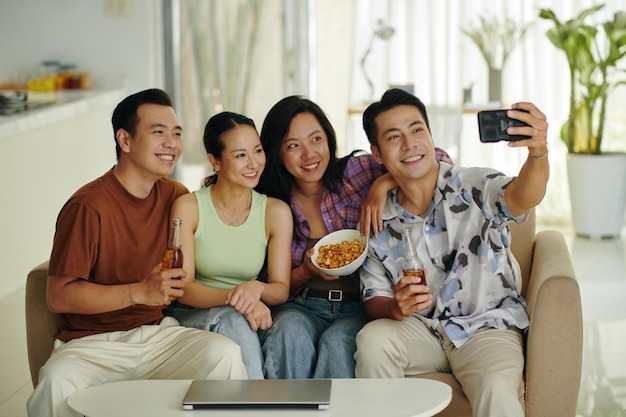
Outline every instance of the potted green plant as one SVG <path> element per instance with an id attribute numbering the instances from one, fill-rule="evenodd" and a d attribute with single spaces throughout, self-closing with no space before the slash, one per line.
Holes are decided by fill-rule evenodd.
<path id="1" fill-rule="evenodd" d="M 517 43 L 522 40 L 531 24 L 520 23 L 510 18 L 505 17 L 485 15 L 478 18 L 478 22 L 465 28 L 461 28 L 462 33 L 466 35 L 475 44 L 486 63 L 489 71 L 489 102 L 501 102 L 501 73 L 509 57 Z"/>
<path id="2" fill-rule="evenodd" d="M 623 226 L 626 197 L 626 183 L 608 185 L 608 179 L 626 179 L 626 155 L 602 151 L 606 121 L 607 99 L 612 91 L 620 85 L 626 84 L 626 12 L 616 12 L 610 20 L 598 23 L 590 23 L 591 17 L 605 6 L 601 4 L 586 9 L 567 21 L 561 21 L 551 9 L 540 9 L 539 17 L 553 22 L 554 26 L 547 31 L 546 35 L 553 45 L 565 53 L 569 69 L 570 81 L 569 114 L 561 129 L 561 138 L 568 150 L 568 170 L 574 227 L 580 235 L 596 237 L 610 237 L 620 235 Z M 586 213 L 593 205 L 602 209 L 614 208 L 615 213 Z M 591 189 L 585 189 L 584 184 L 589 179 Z M 604 197 L 610 198 L 605 204 L 599 201 Z M 596 158 L 601 155 L 607 157 L 602 159 Z M 605 190 L 599 185 L 607 185 Z"/>
<path id="3" fill-rule="evenodd" d="M 561 136 L 569 152 L 596 154 L 600 154 L 605 125 L 607 97 L 614 88 L 626 82 L 623 78 L 619 78 L 619 73 L 625 73 L 625 69 L 618 66 L 626 55 L 626 12 L 616 12 L 612 19 L 595 25 L 586 22 L 590 16 L 605 6 L 601 4 L 584 10 L 575 17 L 562 23 L 551 9 L 541 9 L 539 17 L 554 21 L 554 27 L 546 32 L 547 37 L 556 47 L 564 52 L 567 58 L 570 75 L 570 104 L 569 117 L 562 130 Z"/>

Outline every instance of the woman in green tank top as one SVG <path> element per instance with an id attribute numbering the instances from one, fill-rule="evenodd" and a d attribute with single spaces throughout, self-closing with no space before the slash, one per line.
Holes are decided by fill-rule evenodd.
<path id="1" fill-rule="evenodd" d="M 185 294 L 169 309 L 168 314 L 178 319 L 181 325 L 208 330 L 228 336 L 240 345 L 243 359 L 250 379 L 263 379 L 263 357 L 257 331 L 271 328 L 272 318 L 269 307 L 285 302 L 288 298 L 291 269 L 291 246 L 293 223 L 290 207 L 280 200 L 253 191 L 265 166 L 265 156 L 254 122 L 245 116 L 229 112 L 222 112 L 212 117 L 207 123 L 204 133 L 204 145 L 215 174 L 205 179 L 200 190 L 179 197 L 172 206 L 171 217 L 181 218 L 184 259 L 183 269 L 195 280 L 185 288 Z M 267 259 L 268 282 L 263 282 L 257 279 Z"/>

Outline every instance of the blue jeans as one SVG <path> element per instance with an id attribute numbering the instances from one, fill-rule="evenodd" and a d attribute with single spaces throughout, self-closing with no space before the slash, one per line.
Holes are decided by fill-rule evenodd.
<path id="1" fill-rule="evenodd" d="M 231 306 L 222 306 L 205 309 L 206 308 L 198 308 L 175 302 L 168 310 L 167 314 L 177 319 L 182 326 L 205 330 L 221 334 L 229 338 L 234 341 L 240 346 L 243 362 L 246 368 L 248 379 L 264 379 L 262 367 L 263 363 L 263 355 L 258 334 L 251 329 L 249 323 L 246 318 Z"/>
<path id="2" fill-rule="evenodd" d="M 366 322 L 365 312 L 361 302 L 334 302 L 319 298 L 301 296 L 272 308 L 273 326 L 266 331 L 259 331 L 265 360 L 263 368 L 266 379 L 351 378 L 355 376 L 355 365 L 354 354 L 356 350 L 356 335 Z"/>

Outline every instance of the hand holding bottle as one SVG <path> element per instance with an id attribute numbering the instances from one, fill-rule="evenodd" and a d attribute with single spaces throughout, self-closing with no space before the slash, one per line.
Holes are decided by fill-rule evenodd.
<path id="1" fill-rule="evenodd" d="M 403 276 L 397 283 L 394 288 L 395 310 L 394 317 L 398 319 L 411 316 L 418 311 L 426 309 L 432 304 L 432 297 L 426 284 L 425 272 L 417 254 L 416 248 L 410 234 L 410 228 L 402 230 L 404 259 L 402 267 L 403 269 Z"/>
<path id="2" fill-rule="evenodd" d="M 183 295 L 182 285 L 179 284 L 186 274 L 184 270 L 180 269 L 173 271 L 164 271 L 161 264 L 157 264 L 145 278 L 141 281 L 128 284 L 129 294 L 130 300 L 133 305 L 143 305 L 158 306 L 169 305 L 172 299 Z"/>
<path id="3" fill-rule="evenodd" d="M 402 230 L 402 240 L 404 260 L 402 267 L 404 276 L 416 276 L 420 278 L 419 284 L 427 285 L 425 273 L 422 263 L 418 256 L 416 248 L 411 236 L 411 228 L 406 228 Z"/>
<path id="4" fill-rule="evenodd" d="M 173 218 L 170 227 L 167 248 L 164 253 L 161 265 L 162 270 L 170 270 L 174 268 L 183 268 L 182 236 L 181 231 L 182 220 L 178 218 Z M 176 299 L 176 297 L 170 296 L 170 300 Z"/>
<path id="5" fill-rule="evenodd" d="M 432 296 L 429 291 L 427 286 L 416 282 L 417 278 L 414 276 L 403 276 L 395 286 L 394 291 L 395 311 L 391 316 L 399 320 L 405 317 L 408 317 L 419 311 L 424 310 L 430 307 L 432 303 Z"/>

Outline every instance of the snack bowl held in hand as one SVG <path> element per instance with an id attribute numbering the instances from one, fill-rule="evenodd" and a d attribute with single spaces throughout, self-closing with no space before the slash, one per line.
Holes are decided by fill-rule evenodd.
<path id="1" fill-rule="evenodd" d="M 367 255 L 368 243 L 367 239 L 360 235 L 359 230 L 353 229 L 343 229 L 331 233 L 325 236 L 318 241 L 314 247 L 314 251 L 311 260 L 316 267 L 326 274 L 336 276 L 344 276 L 349 275 L 356 271 L 364 262 Z M 323 267 L 317 263 L 320 258 L 320 248 L 322 248 L 322 252 L 327 251 L 330 245 L 340 245 L 332 247 L 332 253 L 328 260 L 333 260 L 332 264 L 326 263 Z M 363 249 L 360 255 L 356 256 L 358 248 L 353 243 L 356 239 Z M 351 259 L 356 258 L 349 263 L 345 264 L 346 258 Z M 340 265 L 335 268 L 334 265 Z M 348 250 L 347 246 L 351 247 Z"/>

